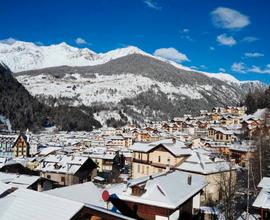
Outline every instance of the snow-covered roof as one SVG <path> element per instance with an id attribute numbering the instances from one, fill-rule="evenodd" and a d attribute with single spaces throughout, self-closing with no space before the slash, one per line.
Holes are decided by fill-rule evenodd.
<path id="1" fill-rule="evenodd" d="M 262 188 L 269 189 L 270 192 L 270 177 L 263 177 L 263 178 L 258 185 L 259 188 Z"/>
<path id="2" fill-rule="evenodd" d="M 42 148 L 39 153 L 39 155 L 47 156 L 48 155 L 54 152 L 63 149 L 60 147 L 45 147 L 47 148 Z"/>
<path id="3" fill-rule="evenodd" d="M 229 135 L 233 135 L 233 131 L 229 130 L 225 130 L 224 128 L 218 127 L 211 127 L 216 131 L 221 132 L 223 134 Z"/>
<path id="4" fill-rule="evenodd" d="M 102 194 L 103 190 L 102 189 L 97 187 L 94 183 L 90 182 L 86 182 L 86 183 L 79 184 L 63 187 L 45 191 L 43 193 L 63 198 L 68 199 L 75 201 L 80 202 L 87 204 L 94 205 L 100 207 L 106 207 L 105 203 L 102 199 Z"/>
<path id="5" fill-rule="evenodd" d="M 116 154 L 106 153 L 104 154 L 90 154 L 89 157 L 95 159 L 100 159 L 109 160 L 113 160 L 115 158 Z"/>
<path id="6" fill-rule="evenodd" d="M 175 139 L 175 143 L 172 139 L 166 139 L 162 140 L 150 143 L 134 143 L 133 146 L 130 147 L 131 150 L 136 151 L 144 152 L 148 152 L 156 147 L 160 145 L 164 146 L 166 149 L 176 156 L 185 155 L 190 155 L 192 151 L 184 144 L 186 143 L 176 140 Z"/>
<path id="7" fill-rule="evenodd" d="M 203 174 L 209 174 L 223 172 L 231 170 L 235 168 L 230 165 L 230 163 L 224 160 L 212 160 L 206 155 L 202 154 L 198 152 L 193 152 L 191 156 L 185 161 L 176 168 L 180 170 L 191 172 Z"/>
<path id="8" fill-rule="evenodd" d="M 122 200 L 151 205 L 165 208 L 174 209 L 178 207 L 190 198 L 197 194 L 200 190 L 204 188 L 207 184 L 206 180 L 202 177 L 198 175 L 192 174 L 192 180 L 190 186 L 187 181 L 189 174 L 181 171 L 176 171 L 172 172 L 163 173 L 162 175 L 152 176 L 151 179 L 148 175 L 148 179 L 137 181 L 136 179 L 131 181 L 131 185 L 133 181 L 140 185 L 144 184 L 145 192 L 140 196 L 132 195 L 132 191 L 131 187 L 126 188 L 126 184 L 119 184 L 108 189 L 111 194 L 115 194 Z"/>
<path id="9" fill-rule="evenodd" d="M 270 209 L 270 190 L 268 189 L 263 188 L 258 195 L 255 200 L 253 204 L 254 207 L 266 209 Z"/>
<path id="10" fill-rule="evenodd" d="M 253 214 L 249 213 L 247 217 L 247 212 L 245 211 L 236 219 L 239 220 L 260 220 L 261 218 L 262 217 L 258 214 Z"/>
<path id="11" fill-rule="evenodd" d="M 8 184 L 13 187 L 20 188 L 26 188 L 30 186 L 43 177 L 31 175 L 20 174 L 4 173 L 0 172 L 0 182 Z"/>
<path id="12" fill-rule="evenodd" d="M 37 170 L 39 170 L 43 172 L 51 172 L 64 173 L 75 174 L 86 161 L 87 161 L 88 157 L 79 156 L 55 155 L 49 155 L 41 162 L 37 168 Z"/>
<path id="13" fill-rule="evenodd" d="M 11 188 L 11 186 L 7 185 L 9 184 L 1 183 L 0 181 L 0 195 L 5 192 Z"/>
<path id="14" fill-rule="evenodd" d="M 47 194 L 25 189 L 19 189 L 0 199 L 0 220 L 20 220 L 22 219 L 33 220 L 39 219 L 40 220 L 60 220 L 69 220 L 83 208 L 83 203 L 81 203 L 53 196 Z"/>

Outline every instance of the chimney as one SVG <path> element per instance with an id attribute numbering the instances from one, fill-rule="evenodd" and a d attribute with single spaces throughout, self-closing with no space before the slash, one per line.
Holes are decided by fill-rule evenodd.
<path id="1" fill-rule="evenodd" d="M 172 143 L 175 144 L 176 142 L 176 140 L 173 136 L 172 141 Z"/>
<path id="2" fill-rule="evenodd" d="M 188 175 L 187 181 L 188 185 L 191 185 L 192 181 L 192 175 Z"/>

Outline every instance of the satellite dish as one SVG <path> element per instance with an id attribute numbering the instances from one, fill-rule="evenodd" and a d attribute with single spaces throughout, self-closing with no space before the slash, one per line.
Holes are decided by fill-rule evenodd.
<path id="1" fill-rule="evenodd" d="M 102 194 L 102 198 L 104 201 L 108 201 L 110 197 L 110 195 L 108 191 L 106 190 L 104 190 Z"/>

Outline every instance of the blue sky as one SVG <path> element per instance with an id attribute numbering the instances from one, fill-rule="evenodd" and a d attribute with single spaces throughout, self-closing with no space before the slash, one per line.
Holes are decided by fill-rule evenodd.
<path id="1" fill-rule="evenodd" d="M 269 24 L 270 20 L 270 0 L 264 0 L 45 0 L 0 0 L 1 5 L 0 22 L 1 29 L 0 39 L 14 38 L 19 40 L 40 43 L 46 45 L 54 43 L 66 42 L 71 45 L 81 47 L 88 47 L 97 52 L 102 52 L 129 45 L 134 45 L 149 53 L 169 58 L 188 66 L 209 72 L 216 72 L 225 71 L 232 74 L 242 80 L 251 80 L 258 79 L 270 84 L 270 46 L 269 42 L 270 36 Z"/>

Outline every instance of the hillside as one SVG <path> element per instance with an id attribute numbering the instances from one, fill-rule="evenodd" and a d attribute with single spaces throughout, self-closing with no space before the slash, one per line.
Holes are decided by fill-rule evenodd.
<path id="1" fill-rule="evenodd" d="M 126 56 L 115 59 L 103 64 L 93 66 L 73 67 L 66 66 L 54 67 L 37 70 L 33 70 L 15 73 L 16 78 L 23 84 L 31 94 L 49 104 L 67 104 L 71 106 L 78 106 L 82 105 L 91 106 L 100 105 L 111 106 L 124 110 L 127 115 L 134 119 L 140 120 L 144 117 L 159 119 L 163 119 L 181 115 L 192 112 L 195 113 L 202 109 L 209 109 L 215 106 L 238 105 L 249 89 L 261 89 L 265 86 L 257 81 L 244 83 L 220 80 L 198 72 L 180 69 L 164 61 L 140 54 L 131 54 Z M 54 103 L 50 102 L 54 99 Z"/>
<path id="2" fill-rule="evenodd" d="M 61 129 L 66 130 L 91 130 L 95 127 L 100 127 L 100 123 L 93 118 L 93 110 L 89 108 L 83 107 L 77 108 L 65 106 L 50 107 L 42 103 L 35 98 L 31 96 L 27 90 L 13 77 L 11 72 L 8 67 L 4 63 L 0 63 L 0 110 L 0 118 L 11 121 L 11 127 L 16 130 L 24 130 L 28 128 L 35 130 L 41 129 L 45 126 L 56 125 Z"/>
<path id="3" fill-rule="evenodd" d="M 210 73 L 197 71 L 174 62 L 145 52 L 136 47 L 130 46 L 109 51 L 105 53 L 97 53 L 87 48 L 76 48 L 63 43 L 46 46 L 40 46 L 28 42 L 16 41 L 10 44 L 0 43 L 0 60 L 4 61 L 9 65 L 18 81 L 35 97 L 41 102 L 53 107 L 62 106 L 68 106 L 89 108 L 91 113 L 95 113 L 96 118 L 104 123 L 112 118 L 122 118 L 118 113 L 121 109 L 125 117 L 141 121 L 145 118 L 154 119 L 165 119 L 191 112 L 195 114 L 201 109 L 210 109 L 215 106 L 237 105 L 248 92 L 260 91 L 264 89 L 265 85 L 258 81 L 240 81 L 231 75 L 224 73 Z"/>
<path id="4" fill-rule="evenodd" d="M 46 117 L 46 109 L 43 104 L 42 104 L 32 97 L 29 93 L 17 80 L 12 77 L 11 72 L 4 64 L 0 63 L 0 104 L 1 102 L 0 109 L 0 115 L 2 115 L 9 119 L 13 128 L 20 129 L 39 127 L 41 127 L 42 123 Z"/>

